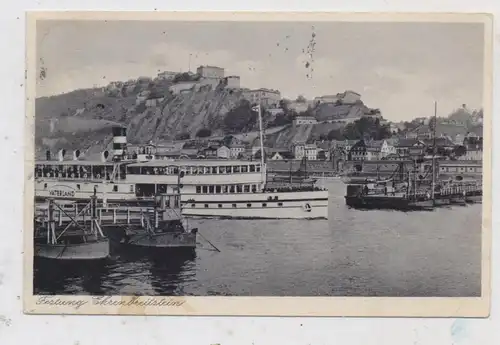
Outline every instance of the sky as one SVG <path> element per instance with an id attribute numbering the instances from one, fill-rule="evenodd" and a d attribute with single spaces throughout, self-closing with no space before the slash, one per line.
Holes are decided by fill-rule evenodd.
<path id="1" fill-rule="evenodd" d="M 465 104 L 471 109 L 482 108 L 484 39 L 483 24 L 474 23 L 348 22 L 233 22 L 113 21 L 45 21 L 37 22 L 37 47 L 38 69 L 45 68 L 46 77 L 37 81 L 37 97 L 55 95 L 79 89 L 105 85 L 112 81 L 123 81 L 141 76 L 153 76 L 162 71 L 195 71 L 198 65 L 213 65 L 225 68 L 227 75 L 240 75 L 242 87 L 255 88 L 263 87 L 280 90 L 283 97 L 294 99 L 300 94 L 308 98 L 351 90 L 358 92 L 367 106 L 380 109 L 384 117 L 392 121 L 410 120 L 417 117 L 434 115 L 434 101 L 438 101 L 438 116 L 444 116 Z"/>

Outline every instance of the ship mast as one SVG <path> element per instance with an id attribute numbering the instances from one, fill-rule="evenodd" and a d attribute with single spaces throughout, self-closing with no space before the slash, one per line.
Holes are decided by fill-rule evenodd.
<path id="1" fill-rule="evenodd" d="M 261 107 L 260 103 L 252 108 L 252 110 L 257 111 L 258 115 L 259 127 L 260 147 L 261 155 L 261 167 L 262 183 L 263 189 L 265 188 L 266 184 L 266 179 L 264 161 L 264 153 L 263 136 L 261 108 Z"/>
<path id="2" fill-rule="evenodd" d="M 437 101 L 435 101 L 434 106 L 434 113 L 433 134 L 433 144 L 432 165 L 432 174 L 431 193 L 431 197 L 433 201 L 435 198 L 435 163 L 436 143 L 436 137 L 437 117 Z"/>

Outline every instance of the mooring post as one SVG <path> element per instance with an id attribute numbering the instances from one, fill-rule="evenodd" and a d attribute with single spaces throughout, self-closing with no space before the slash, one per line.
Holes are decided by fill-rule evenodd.
<path id="1" fill-rule="evenodd" d="M 60 209 L 58 212 L 58 222 L 59 226 L 62 226 L 62 212 Z"/>
<path id="2" fill-rule="evenodd" d="M 47 208 L 48 214 L 47 235 L 47 242 L 48 244 L 52 243 L 52 232 L 53 216 L 52 211 L 53 213 L 53 206 L 52 201 L 53 200 L 49 199 L 48 204 L 48 210 Z"/>

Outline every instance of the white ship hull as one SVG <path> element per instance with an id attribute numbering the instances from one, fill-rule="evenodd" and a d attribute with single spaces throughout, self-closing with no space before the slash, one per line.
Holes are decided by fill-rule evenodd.
<path id="1" fill-rule="evenodd" d="M 78 179 L 46 177 L 37 177 L 35 181 L 35 194 L 37 202 L 42 202 L 50 197 L 62 201 L 81 201 L 88 202 L 94 193 L 99 201 L 105 201 L 109 205 L 120 203 L 148 206 L 159 195 L 176 196 L 168 202 L 177 204 L 176 199 L 179 187 L 184 216 L 265 219 L 328 219 L 328 190 L 302 184 L 295 186 L 289 184 L 277 185 L 270 183 L 266 190 L 262 181 L 266 181 L 265 167 L 261 169 L 261 164 L 252 161 L 200 160 L 172 162 L 154 161 L 127 165 L 127 175 L 119 180 Z M 100 169 L 97 163 L 92 169 Z M 40 164 L 41 167 L 53 166 Z"/>
<path id="2" fill-rule="evenodd" d="M 328 219 L 328 191 L 319 190 L 318 191 L 275 193 L 268 192 L 264 193 L 250 193 L 219 195 L 201 195 L 197 194 L 189 195 L 182 195 L 181 199 L 183 204 L 182 211 L 182 216 L 195 217 L 220 218 L 253 219 Z"/>

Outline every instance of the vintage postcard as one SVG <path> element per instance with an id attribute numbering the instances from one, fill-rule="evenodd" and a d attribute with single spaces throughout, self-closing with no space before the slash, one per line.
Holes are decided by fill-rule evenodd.
<path id="1" fill-rule="evenodd" d="M 486 14 L 214 13 L 81 12 L 31 12 L 27 16 L 25 244 L 24 309 L 26 313 L 75 314 L 341 316 L 488 316 L 490 297 L 492 63 L 492 17 Z"/>

